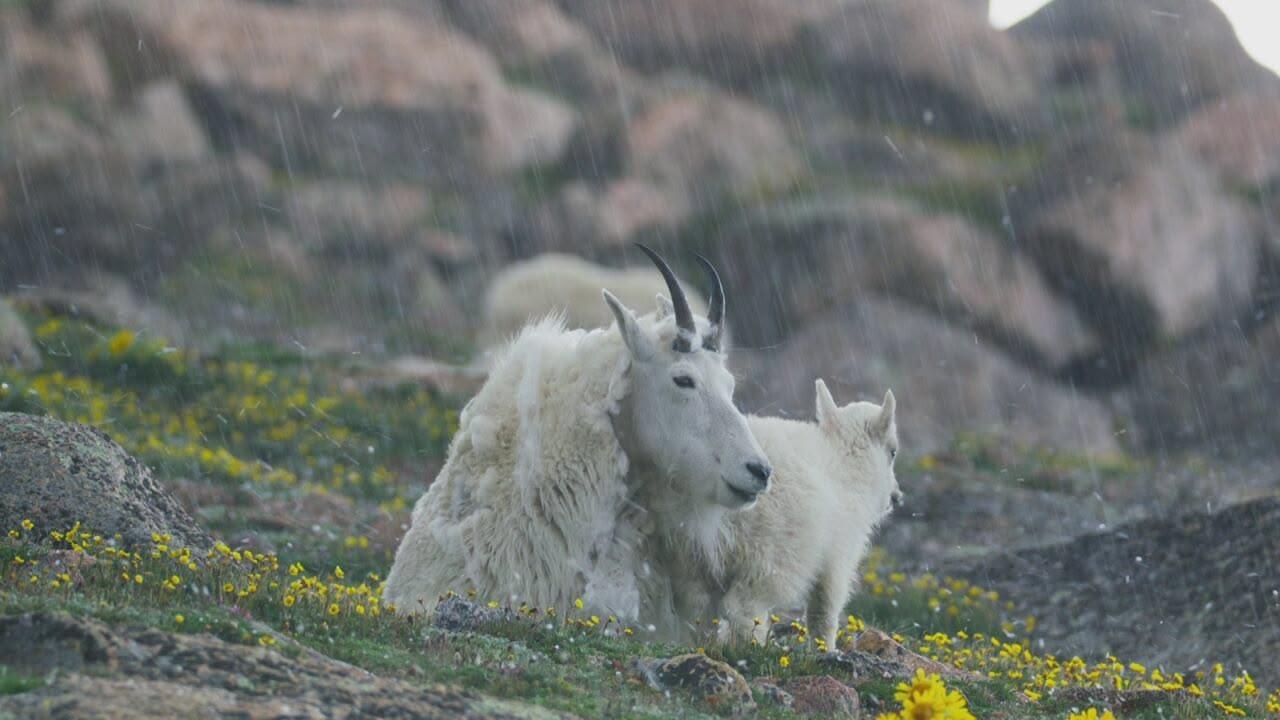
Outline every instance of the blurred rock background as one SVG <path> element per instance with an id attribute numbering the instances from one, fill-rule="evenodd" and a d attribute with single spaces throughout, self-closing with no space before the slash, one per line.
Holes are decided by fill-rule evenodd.
<path id="1" fill-rule="evenodd" d="M 250 337 L 322 352 L 481 362 L 485 295 L 496 273 L 544 252 L 564 252 L 610 267 L 644 266 L 631 241 L 658 246 L 701 288 L 693 250 L 712 258 L 728 284 L 740 400 L 747 409 L 806 416 L 812 412 L 812 377 L 824 376 L 842 401 L 895 389 L 901 399 L 904 442 L 915 453 L 947 447 L 957 432 L 999 431 L 1017 443 L 1110 453 L 1278 456 L 1280 380 L 1280 80 L 1248 57 L 1222 13 L 1209 0 L 1056 0 L 1006 32 L 991 27 L 982 0 L 359 0 L 205 0 L 30 0 L 0 5 L 0 292 L 16 301 L 72 307 L 201 348 Z M 3 360 L 31 358 L 0 320 Z"/>

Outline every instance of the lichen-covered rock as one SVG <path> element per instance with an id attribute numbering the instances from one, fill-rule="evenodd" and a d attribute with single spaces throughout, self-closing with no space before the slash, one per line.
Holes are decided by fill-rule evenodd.
<path id="1" fill-rule="evenodd" d="M 800 713 L 827 718 L 856 718 L 860 716 L 861 706 L 859 695 L 856 690 L 830 676 L 815 676 L 795 678 L 787 682 L 783 689 L 793 697 L 793 709 Z"/>
<path id="2" fill-rule="evenodd" d="M 99 430 L 48 418 L 17 413 L 0 413 L 0 529 L 16 529 L 24 518 L 34 522 L 40 537 L 51 530 L 64 530 L 79 521 L 87 528 L 107 536 L 119 534 L 126 547 L 149 544 L 153 533 L 172 535 L 172 545 L 197 549 L 209 547 L 212 540 L 144 466 Z"/>
<path id="3" fill-rule="evenodd" d="M 101 623 L 60 614 L 42 613 L 0 618 L 0 663 L 23 675 L 51 678 L 43 688 L 0 698 L 0 716 L 30 718 L 201 718 L 224 717 L 263 718 L 349 718 L 353 717 L 543 719 L 561 716 L 552 712 L 444 687 L 420 687 L 398 679 L 379 677 L 309 650 L 292 659 L 274 649 L 231 644 L 208 635 L 172 634 L 147 628 L 113 628 Z"/>
<path id="4" fill-rule="evenodd" d="M 487 624 L 518 619 L 518 615 L 508 608 L 491 608 L 457 596 L 447 598 L 436 605 L 432 617 L 432 625 L 443 630 L 457 632 L 472 632 L 480 630 Z"/>
<path id="5" fill-rule="evenodd" d="M 957 214 L 935 212 L 895 198 L 861 193 L 837 193 L 787 200 L 749 212 L 699 243 L 724 274 L 726 286 L 734 289 L 735 339 L 747 346 L 776 345 L 808 319 L 870 291 L 891 294 L 970 329 L 1034 365 L 1057 368 L 1098 349 L 1098 340 L 1079 313 L 1047 282 L 1034 262 L 1002 239 Z"/>
<path id="6" fill-rule="evenodd" d="M 1062 138 L 1043 163 L 1054 169 L 1023 188 L 1010 210 L 1022 246 L 1087 318 L 1104 340 L 1108 368 L 1130 367 L 1143 347 L 1182 336 L 1217 318 L 1232 317 L 1246 307 L 1252 295 L 1258 270 L 1257 239 L 1244 203 L 1221 189 L 1213 174 L 1193 152 L 1175 142 L 1153 140 L 1120 128 L 1099 128 L 1081 135 Z"/>
<path id="7" fill-rule="evenodd" d="M 762 678 L 755 681 L 752 686 L 755 693 L 767 702 L 786 708 L 793 708 L 796 699 L 789 693 L 778 685 L 776 678 Z"/>
<path id="8" fill-rule="evenodd" d="M 920 0 L 867 0 L 855 3 L 846 3 L 809 24 L 798 42 L 797 52 L 811 55 L 815 65 L 825 73 L 832 88 L 879 121 L 942 133 L 991 137 L 1036 130 L 1037 85 L 1032 65 L 1017 42 L 991 26 L 987 18 L 961 3 Z"/>
<path id="9" fill-rule="evenodd" d="M 962 679 L 980 679 L 974 675 L 914 653 L 882 631 L 874 628 L 869 628 L 856 635 L 848 649 L 823 655 L 822 662 L 842 676 L 849 678 L 855 686 L 872 681 L 897 681 L 909 679 L 918 669 L 947 678 Z M 788 691 L 795 693 L 788 685 Z"/>
<path id="10" fill-rule="evenodd" d="M 900 663 L 908 668 L 910 674 L 914 674 L 916 670 L 922 669 L 929 673 L 935 673 L 944 677 L 957 678 L 973 678 L 971 674 L 933 660 L 911 651 L 883 631 L 873 628 L 869 628 L 859 633 L 853 643 L 853 651 Z"/>
<path id="11" fill-rule="evenodd" d="M 41 360 L 25 325 L 6 300 L 0 297 L 0 366 L 12 364 L 20 368 L 34 368 L 40 365 Z"/>
<path id="12" fill-rule="evenodd" d="M 740 673 L 726 663 L 715 660 L 699 653 L 690 653 L 666 659 L 640 660 L 637 666 L 652 687 L 664 691 L 674 691 L 686 693 L 720 712 L 737 714 L 756 708 L 750 686 Z"/>
<path id="13" fill-rule="evenodd" d="M 1103 102 L 1153 127 L 1167 127 L 1205 103 L 1243 89 L 1255 89 L 1274 84 L 1274 76 L 1252 59 L 1242 46 L 1230 20 L 1217 3 L 1201 0 L 1060 0 L 1047 4 L 1007 32 L 1011 39 L 1035 51 L 1057 86 L 1086 97 L 1100 90 Z"/>
<path id="14" fill-rule="evenodd" d="M 276 165 L 363 176 L 375 170 L 380 176 L 439 182 L 450 187 L 477 175 L 511 173 L 558 160 L 578 122 L 576 112 L 548 95 L 507 84 L 494 57 L 468 37 L 425 15 L 383 7 L 300 7 L 289 4 L 233 2 L 223 7 L 138 0 L 113 0 L 93 9 L 118 23 L 128 17 L 129 35 L 145 45 L 168 49 L 182 80 L 203 99 L 198 105 L 209 125 L 235 128 L 236 145 L 257 151 Z M 111 60 L 130 69 L 147 61 L 138 51 L 126 46 L 112 48 Z"/>

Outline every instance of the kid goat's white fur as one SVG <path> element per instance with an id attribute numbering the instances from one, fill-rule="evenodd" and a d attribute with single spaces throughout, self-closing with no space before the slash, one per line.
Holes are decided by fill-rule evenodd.
<path id="1" fill-rule="evenodd" d="M 719 348 L 725 297 L 712 267 L 705 265 L 716 284 L 708 317 L 694 317 L 674 275 L 657 255 L 645 249 L 663 274 L 672 295 L 673 313 L 638 318 L 606 290 L 603 296 L 618 322 L 614 328 L 570 331 L 558 319 L 545 320 L 524 329 L 495 359 L 487 382 L 464 409 L 444 467 L 417 505 L 387 581 L 383 597 L 403 613 L 430 610 L 445 592 L 474 590 L 484 598 L 568 611 L 579 597 L 598 610 L 669 625 L 670 587 L 665 577 L 653 578 L 649 553 L 666 539 L 696 547 L 714 543 L 725 513 L 749 505 L 767 486 L 769 463 L 732 401 L 733 383 Z"/>
<path id="2" fill-rule="evenodd" d="M 816 381 L 816 423 L 809 423 L 770 417 L 748 417 L 748 424 L 774 465 L 774 487 L 762 496 L 753 508 L 727 517 L 729 533 L 718 574 L 705 568 L 691 574 L 702 577 L 710 609 L 722 616 L 721 639 L 743 641 L 767 627 L 769 613 L 775 609 L 805 606 L 809 632 L 833 650 L 840 611 L 855 588 L 856 573 L 876 527 L 901 497 L 894 471 L 898 442 L 895 417 L 896 405 L 892 392 L 887 392 L 882 406 L 862 401 L 838 408 L 822 379 Z"/>

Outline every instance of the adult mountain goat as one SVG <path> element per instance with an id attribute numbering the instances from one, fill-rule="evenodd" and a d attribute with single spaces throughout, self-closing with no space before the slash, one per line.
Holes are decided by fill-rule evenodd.
<path id="1" fill-rule="evenodd" d="M 509 266 L 495 276 L 486 293 L 480 339 L 486 346 L 508 341 L 533 319 L 562 312 L 567 328 L 592 329 L 608 325 L 614 318 L 606 305 L 600 301 L 601 288 L 607 288 L 624 304 L 647 303 L 662 290 L 663 281 L 651 272 L 636 268 L 618 269 L 602 266 L 572 255 L 547 253 Z M 696 314 L 706 313 L 706 305 L 701 296 L 690 290 L 685 293 L 691 309 Z"/>
<path id="2" fill-rule="evenodd" d="M 602 293 L 617 322 L 613 328 L 567 331 L 557 319 L 547 319 L 525 328 L 495 359 L 489 379 L 464 409 L 444 467 L 417 505 L 387 580 L 384 597 L 402 613 L 431 609 L 444 592 L 475 590 L 481 597 L 567 611 L 580 596 L 593 607 L 629 618 L 640 617 L 643 607 L 661 607 L 663 584 L 648 575 L 648 538 L 686 534 L 691 545 L 716 541 L 724 513 L 750 505 L 767 486 L 772 469 L 732 399 L 734 385 L 720 349 L 725 294 L 713 267 L 701 260 L 714 284 L 707 317 L 695 317 L 673 272 L 657 253 L 641 246 L 663 275 L 671 295 L 671 314 L 637 316 L 606 290 Z"/>

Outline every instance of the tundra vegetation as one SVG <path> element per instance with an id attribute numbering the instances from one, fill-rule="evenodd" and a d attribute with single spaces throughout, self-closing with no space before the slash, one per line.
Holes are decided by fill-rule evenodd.
<path id="1" fill-rule="evenodd" d="M 707 619 L 700 639 L 684 646 L 652 640 L 650 629 L 572 607 L 565 613 L 521 605 L 486 617 L 471 633 L 436 629 L 425 618 L 396 616 L 381 598 L 383 579 L 411 503 L 423 490 L 421 466 L 442 463 L 462 399 L 408 386 L 352 386 L 360 370 L 346 361 L 238 345 L 202 355 L 171 347 L 162 340 L 76 318 L 25 310 L 43 361 L 38 371 L 0 367 L 0 411 L 42 414 L 99 427 L 146 462 L 183 498 L 201 497 L 199 519 L 222 541 L 206 552 L 175 546 L 167 536 L 128 550 L 89 526 L 39 527 L 17 518 L 0 539 L 0 614 L 51 610 L 176 633 L 205 633 L 290 656 L 316 651 L 377 673 L 422 684 L 449 683 L 480 693 L 588 716 L 697 717 L 718 712 L 716 706 L 649 687 L 632 665 L 639 658 L 698 651 L 729 663 L 755 683 L 760 717 L 793 717 L 797 711 L 770 702 L 759 681 L 842 674 L 820 651 L 802 621 L 777 617 L 760 645 L 726 646 L 714 642 L 716 620 Z M 1108 716 L 1155 718 L 1265 717 L 1280 711 L 1280 696 L 1258 687 L 1244 669 L 1209 663 L 1194 671 L 1143 666 L 1140 658 L 1065 658 L 1046 653 L 1038 643 L 1034 608 L 1012 607 L 995 593 L 954 578 L 899 572 L 896 559 L 874 550 L 861 569 L 862 589 L 845 610 L 837 644 L 842 647 L 871 623 L 918 653 L 975 674 L 961 679 L 924 673 L 906 681 L 858 681 L 864 706 L 893 717 L 1090 718 Z M 51 679 L 0 671 L 0 693 L 35 692 Z M 899 464 L 904 488 L 921 467 L 951 460 L 927 456 Z M 502 611 L 503 599 L 475 597 L 474 602 Z M 1122 698 L 1143 697 L 1136 707 Z"/>

